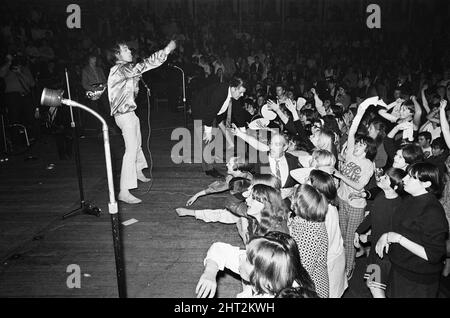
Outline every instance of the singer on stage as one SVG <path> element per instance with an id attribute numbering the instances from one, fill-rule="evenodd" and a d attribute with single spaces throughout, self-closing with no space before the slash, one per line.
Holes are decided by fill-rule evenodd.
<path id="1" fill-rule="evenodd" d="M 142 170 L 148 167 L 146 160 L 141 147 L 141 141 L 140 122 L 134 111 L 137 107 L 135 100 L 138 93 L 138 83 L 143 73 L 150 70 L 158 67 L 166 61 L 168 55 L 176 46 L 173 40 L 164 49 L 157 52 L 145 59 L 140 63 L 132 64 L 132 55 L 130 50 L 125 42 L 118 42 L 111 48 L 116 58 L 116 64 L 111 68 L 107 82 L 108 90 L 108 94 L 111 110 L 111 116 L 114 116 L 115 121 L 122 132 L 125 144 L 125 151 L 122 164 L 120 182 L 120 190 L 118 199 L 129 204 L 136 204 L 141 202 L 141 200 L 132 195 L 128 190 L 137 188 L 137 180 L 144 182 L 151 181 L 143 175 Z"/>

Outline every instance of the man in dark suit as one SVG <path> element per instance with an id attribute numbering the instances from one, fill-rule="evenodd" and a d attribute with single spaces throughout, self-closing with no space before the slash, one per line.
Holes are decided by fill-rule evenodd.
<path id="1" fill-rule="evenodd" d="M 202 162 L 202 167 L 206 174 L 215 177 L 223 176 L 215 169 L 211 158 L 206 158 L 203 154 L 205 147 L 215 150 L 216 161 L 223 163 L 223 150 L 218 142 L 220 137 L 222 137 L 217 128 L 219 126 L 226 127 L 230 127 L 233 118 L 237 119 L 241 117 L 240 113 L 245 111 L 235 103 L 246 91 L 246 83 L 240 78 L 234 76 L 228 84 L 222 83 L 218 83 L 208 86 L 201 90 L 193 97 L 192 106 L 192 116 L 194 120 L 194 131 L 196 140 L 193 145 L 200 145 L 200 139 L 202 146 L 202 151 L 194 151 L 194 163 Z M 196 125 L 201 125 L 201 127 L 196 128 Z"/>

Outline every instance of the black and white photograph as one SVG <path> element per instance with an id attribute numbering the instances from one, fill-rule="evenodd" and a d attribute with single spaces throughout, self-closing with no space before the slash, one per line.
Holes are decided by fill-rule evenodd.
<path id="1" fill-rule="evenodd" d="M 450 0 L 4 0 L 0 2 L 0 298 L 160 298 L 161 313 L 192 313 L 202 316 L 218 313 L 278 313 L 312 301 L 281 301 L 276 298 L 314 298 L 320 306 L 321 298 L 425 298 L 450 299 Z"/>

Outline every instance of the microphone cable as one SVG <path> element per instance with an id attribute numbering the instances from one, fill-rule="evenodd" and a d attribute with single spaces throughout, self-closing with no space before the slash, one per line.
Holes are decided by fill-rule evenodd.
<path id="1" fill-rule="evenodd" d="M 147 91 L 147 122 L 148 132 L 146 142 L 146 147 L 149 157 L 149 177 L 150 179 L 149 184 L 147 190 L 142 193 L 146 194 L 149 193 L 151 189 L 153 186 L 154 181 L 152 172 L 153 170 L 153 161 L 152 154 L 150 148 L 150 140 L 152 131 L 151 127 L 150 118 L 151 111 L 150 98 L 151 92 L 150 94 L 150 89 L 141 76 L 140 80 L 143 84 L 145 87 Z"/>
<path id="2" fill-rule="evenodd" d="M 148 131 L 146 143 L 146 148 L 149 155 L 150 162 L 149 165 L 149 171 L 151 182 L 150 180 L 149 185 L 147 190 L 142 193 L 146 194 L 150 192 L 152 188 L 153 186 L 153 173 L 152 175 L 153 167 L 153 161 L 152 154 L 150 148 L 150 139 L 152 131 L 150 121 L 151 108 L 150 101 L 150 90 L 146 83 L 141 79 L 142 81 L 147 90 L 147 105 L 148 109 L 147 122 Z M 152 190 L 154 192 L 162 192 L 167 194 L 174 195 L 180 194 L 184 196 L 191 196 L 194 194 L 189 194 L 182 192 L 170 192 L 162 190 Z"/>

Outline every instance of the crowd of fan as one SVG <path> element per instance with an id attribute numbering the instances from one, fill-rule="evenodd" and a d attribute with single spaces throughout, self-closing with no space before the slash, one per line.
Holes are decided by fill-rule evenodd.
<path id="1" fill-rule="evenodd" d="M 450 163 L 448 152 L 450 141 L 446 95 L 436 99 L 431 109 L 424 92 L 426 87 L 421 89 L 422 106 L 415 97 L 404 93 L 404 87 L 396 87 L 396 98 L 388 105 L 377 95 L 366 98 L 356 104 L 337 102 L 331 96 L 327 107 L 312 88 L 312 99 L 286 97 L 283 85 L 278 85 L 275 100 L 269 100 L 265 107 L 278 115 L 268 127 L 263 121 L 255 129 L 271 130 L 272 134 L 267 142 L 256 139 L 252 133 L 233 126 L 233 134 L 261 152 L 269 152 L 269 174 L 255 174 L 255 166 L 246 159 L 246 154 L 231 159 L 227 165 L 227 178 L 223 181 L 215 182 L 188 200 L 188 207 L 203 195 L 229 191 L 228 197 L 219 209 L 199 209 L 177 208 L 178 216 L 191 216 L 207 222 L 235 223 L 247 250 L 224 243 L 216 243 L 211 246 L 205 259 L 205 270 L 196 289 L 199 297 L 213 296 L 216 291 L 216 276 L 218 271 L 227 268 L 240 274 L 244 282 L 244 290 L 237 297 L 284 297 L 286 292 L 292 297 L 342 297 L 355 268 L 357 254 L 364 255 L 364 245 L 370 243 L 367 269 L 364 277 L 371 292 L 374 297 L 437 297 L 440 277 L 449 275 L 449 225 L 450 215 L 448 182 Z M 379 280 L 370 280 L 375 265 L 378 270 Z M 259 110 L 257 106 L 247 104 L 249 111 Z M 260 114 L 253 114 L 252 121 L 261 120 Z M 422 122 L 422 108 L 428 120 Z M 440 129 L 439 133 L 433 135 L 431 129 Z M 330 78 L 329 85 L 336 86 Z"/>
<path id="2" fill-rule="evenodd" d="M 357 249 L 364 250 L 360 245 L 370 242 L 369 264 L 378 264 L 382 281 L 368 283 L 374 297 L 391 296 L 437 296 L 440 275 L 449 275 L 448 220 L 450 216 L 449 155 L 450 138 L 448 101 L 450 97 L 450 68 L 448 48 L 441 46 L 440 38 L 429 38 L 417 46 L 406 36 L 400 39 L 373 32 L 287 34 L 250 31 L 240 33 L 232 24 L 210 23 L 194 25 L 180 18 L 162 21 L 140 12 L 104 10 L 90 27 L 94 32 L 68 30 L 50 15 L 34 9 L 26 16 L 15 19 L 5 11 L 1 23 L 3 54 L 8 57 L 1 73 L 7 94 L 18 88 L 20 94 L 29 94 L 37 82 L 40 87 L 64 87 L 63 67 L 67 65 L 78 75 L 72 80 L 81 85 L 81 70 L 89 53 L 98 53 L 98 64 L 107 74 L 111 61 L 105 43 L 117 33 L 128 38 L 136 59 L 147 56 L 169 38 L 176 38 L 178 47 L 172 59 L 187 71 L 191 91 L 238 76 L 246 79 L 246 94 L 241 103 L 247 112 L 246 118 L 234 118 L 234 134 L 257 149 L 279 158 L 290 156 L 298 157 L 298 167 L 286 173 L 272 170 L 272 175 L 255 175 L 243 158 L 233 158 L 228 164 L 228 176 L 220 185 L 216 183 L 189 200 L 189 206 L 202 195 L 230 190 L 230 200 L 219 210 L 177 210 L 180 216 L 190 215 L 209 222 L 236 223 L 247 250 L 217 242 L 211 247 L 205 260 L 205 270 L 197 287 L 198 296 L 213 296 L 217 287 L 216 273 L 225 267 L 239 273 L 245 282 L 242 296 L 319 297 L 342 297 L 354 270 Z M 274 133 L 266 145 L 238 128 L 262 118 L 263 105 L 278 116 L 265 129 L 278 129 L 282 134 Z M 9 109 L 10 120 L 25 120 L 31 128 L 36 100 L 34 95 L 17 115 Z M 24 81 L 11 79 L 18 65 Z M 298 185 L 287 185 L 286 180 L 292 177 Z M 116 23 L 120 19 L 131 23 Z"/>
<path id="3" fill-rule="evenodd" d="M 236 223 L 246 250 L 224 243 L 214 243 L 205 258 L 205 270 L 195 290 L 199 297 L 212 297 L 217 289 L 216 276 L 218 271 L 227 268 L 240 274 L 244 282 L 244 291 L 238 297 L 313 297 L 342 297 L 355 268 L 355 257 L 365 254 L 366 244 L 370 245 L 367 270 L 364 277 L 373 297 L 437 297 L 441 275 L 447 277 L 450 271 L 448 234 L 450 214 L 448 181 L 450 164 L 448 153 L 450 140 L 448 100 L 450 96 L 450 67 L 447 55 L 448 47 L 437 45 L 432 39 L 423 46 L 412 46 L 405 38 L 398 41 L 368 34 L 362 42 L 336 34 L 318 39 L 302 36 L 292 41 L 264 41 L 256 35 L 231 32 L 232 38 L 222 42 L 220 37 L 210 36 L 206 28 L 201 44 L 193 46 L 192 64 L 201 67 L 202 86 L 225 81 L 235 75 L 246 79 L 243 107 L 249 113 L 239 118 L 233 116 L 233 134 L 261 152 L 269 152 L 270 175 L 254 174 L 255 170 L 244 154 L 228 161 L 226 179 L 196 194 L 187 202 L 188 206 L 204 195 L 230 190 L 229 196 L 219 209 L 177 209 L 178 216 L 192 216 L 206 222 Z M 241 127 L 273 131 L 270 139 L 262 142 Z M 264 112 L 276 112 L 275 119 L 264 121 Z M 289 161 L 292 156 L 298 159 L 298 167 L 293 170 Z M 378 280 L 371 279 L 375 265 L 380 275 Z M 288 161 L 284 168 L 277 167 L 284 160 Z M 290 177 L 298 184 L 293 186 Z"/>

